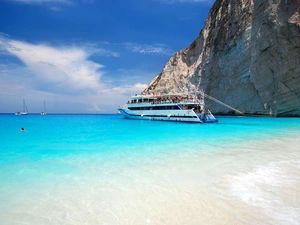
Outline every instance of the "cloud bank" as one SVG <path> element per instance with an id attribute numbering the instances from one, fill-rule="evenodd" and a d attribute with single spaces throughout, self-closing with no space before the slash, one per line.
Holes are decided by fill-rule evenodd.
<path id="1" fill-rule="evenodd" d="M 134 85 L 133 86 L 129 85 L 117 87 L 113 88 L 112 90 L 117 92 L 120 93 L 133 93 L 137 91 L 141 91 L 145 89 L 147 86 L 147 84 L 144 84 L 138 83 Z"/>
<path id="2" fill-rule="evenodd" d="M 141 44 L 131 43 L 125 43 L 124 46 L 131 51 L 137 53 L 151 55 L 165 55 L 169 56 L 173 54 L 174 53 L 172 49 L 169 48 L 164 45 L 160 44 L 152 45 Z"/>
<path id="3" fill-rule="evenodd" d="M 82 94 L 87 93 L 92 93 L 101 87 L 99 80 L 103 73 L 99 69 L 103 68 L 103 65 L 88 60 L 89 54 L 82 49 L 75 47 L 68 47 L 56 48 L 43 44 L 34 45 L 24 42 L 13 40 L 8 40 L 5 44 L 7 51 L 21 60 L 24 64 L 35 76 L 36 81 L 35 84 L 36 88 L 51 91 L 62 93 Z"/>
<path id="4" fill-rule="evenodd" d="M 119 57 L 119 53 L 97 47 L 99 44 L 87 43 L 88 44 L 81 43 L 76 46 L 67 46 L 59 47 L 41 43 L 37 44 L 28 43 L 23 41 L 10 39 L 9 36 L 0 33 L 0 57 L 11 57 L 17 59 L 14 63 L 10 62 L 9 64 L 0 63 L 0 92 L 2 96 L 14 96 L 22 99 L 24 95 L 31 96 L 30 99 L 34 96 L 42 95 L 47 96 L 51 95 L 58 96 L 61 100 L 70 101 L 70 98 L 75 100 L 74 96 L 78 96 L 77 100 L 81 102 L 91 102 L 92 106 L 87 108 L 87 112 L 102 112 L 94 102 L 100 102 L 106 104 L 112 104 L 112 102 L 121 102 L 131 94 L 140 92 L 146 88 L 147 84 L 143 84 L 139 83 L 135 84 L 121 84 L 117 87 L 113 81 L 108 84 L 102 82 L 101 78 L 104 73 L 105 66 L 90 59 L 98 56 L 115 57 Z"/>

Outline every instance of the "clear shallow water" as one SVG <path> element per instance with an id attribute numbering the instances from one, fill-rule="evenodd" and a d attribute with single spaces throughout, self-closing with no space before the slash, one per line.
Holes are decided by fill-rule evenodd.
<path id="1" fill-rule="evenodd" d="M 124 119 L 119 115 L 30 115 L 26 116 L 0 115 L 0 133 L 1 137 L 0 152 L 0 224 L 135 224 L 279 224 L 299 224 L 300 217 L 300 118 L 233 117 L 219 117 L 219 124 L 193 124 L 130 120 Z M 20 132 L 21 127 L 25 128 L 26 132 Z"/>

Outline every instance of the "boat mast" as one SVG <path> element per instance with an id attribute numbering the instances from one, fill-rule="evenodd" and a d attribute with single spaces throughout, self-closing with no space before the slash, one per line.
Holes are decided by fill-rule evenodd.
<path id="1" fill-rule="evenodd" d="M 27 108 L 25 101 L 25 99 L 23 99 L 23 112 L 27 112 L 28 111 Z"/>

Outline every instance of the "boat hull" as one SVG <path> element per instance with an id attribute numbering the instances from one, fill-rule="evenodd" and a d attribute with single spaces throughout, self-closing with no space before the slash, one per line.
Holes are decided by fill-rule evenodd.
<path id="1" fill-rule="evenodd" d="M 15 115 L 19 115 L 17 116 L 23 115 L 27 115 L 29 113 L 25 112 L 16 112 Z"/>
<path id="2" fill-rule="evenodd" d="M 160 110 L 155 112 L 153 111 L 134 111 L 134 112 L 128 109 L 121 108 L 117 110 L 121 111 L 120 112 L 125 118 L 143 120 L 149 120 L 164 121 L 183 122 L 202 123 L 202 120 L 191 110 Z"/>

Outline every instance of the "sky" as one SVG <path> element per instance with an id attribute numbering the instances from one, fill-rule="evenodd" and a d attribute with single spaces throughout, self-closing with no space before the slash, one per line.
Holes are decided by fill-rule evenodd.
<path id="1" fill-rule="evenodd" d="M 24 98 L 29 113 L 40 113 L 43 109 L 45 100 L 48 113 L 93 113 L 100 114 L 117 113 L 117 108 L 127 102 L 131 95 L 137 94 L 144 90 L 154 77 L 160 73 L 168 60 L 178 51 L 186 48 L 197 38 L 215 0 L 0 0 L 0 113 L 13 113 L 17 111 L 22 111 Z"/>

